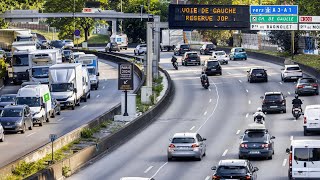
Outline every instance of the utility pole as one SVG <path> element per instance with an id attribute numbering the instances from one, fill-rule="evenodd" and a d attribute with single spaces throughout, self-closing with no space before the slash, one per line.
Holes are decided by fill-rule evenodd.
<path id="1" fill-rule="evenodd" d="M 121 23 L 123 22 L 121 19 L 120 24 L 120 31 L 121 35 L 122 33 L 123 27 L 122 29 L 123 24 Z M 123 0 L 121 0 L 120 4 L 120 8 L 121 12 L 123 12 L 123 8 L 122 4 Z"/>
<path id="2" fill-rule="evenodd" d="M 74 33 L 76 29 L 75 28 L 75 0 L 73 0 L 73 23 L 74 29 L 73 27 Z M 73 41 L 75 44 L 75 36 L 73 32 Z"/>

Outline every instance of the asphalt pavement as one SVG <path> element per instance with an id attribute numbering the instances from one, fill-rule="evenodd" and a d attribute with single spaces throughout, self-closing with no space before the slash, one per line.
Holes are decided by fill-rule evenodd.
<path id="1" fill-rule="evenodd" d="M 80 108 L 77 105 L 75 110 L 67 109 L 62 111 L 60 116 L 57 115 L 55 118 L 50 118 L 50 123 L 44 123 L 43 127 L 35 126 L 32 131 L 28 131 L 24 134 L 5 134 L 5 142 L 0 143 L 0 155 L 1 153 L 0 164 L 1 167 L 38 148 L 49 142 L 49 134 L 57 134 L 59 137 L 75 129 L 99 116 L 119 103 L 120 103 L 120 97 L 122 92 L 117 89 L 118 68 L 116 64 L 100 59 L 99 68 L 100 74 L 99 78 L 100 82 L 98 90 L 91 90 L 91 98 L 86 102 L 81 102 Z M 5 86 L 0 92 L 0 94 L 16 93 L 20 86 Z M 139 80 L 135 74 L 134 81 L 135 88 L 138 86 Z"/>
<path id="2" fill-rule="evenodd" d="M 160 66 L 167 70 L 173 80 L 176 92 L 172 103 L 164 113 L 153 123 L 120 147 L 88 166 L 82 169 L 68 179 L 75 180 L 84 180 L 88 179 L 95 180 L 118 180 L 122 177 L 130 176 L 139 177 L 153 177 L 157 180 L 211 180 L 212 172 L 211 167 L 217 165 L 220 159 L 238 159 L 239 138 L 250 123 L 253 123 L 253 114 L 261 104 L 260 96 L 269 91 L 282 91 L 287 97 L 287 113 L 271 114 L 266 114 L 266 125 L 271 135 L 275 136 L 275 153 L 272 160 L 251 159 L 253 165 L 259 168 L 258 175 L 258 180 L 282 180 L 287 179 L 288 161 L 288 156 L 285 152 L 286 148 L 290 146 L 290 139 L 319 139 L 316 134 L 307 137 L 303 137 L 303 119 L 294 120 L 291 114 L 291 101 L 294 97 L 295 82 L 281 82 L 280 74 L 281 66 L 249 58 L 245 61 L 230 61 L 228 65 L 222 65 L 223 76 L 209 76 L 211 86 L 208 90 L 204 89 L 200 82 L 201 66 L 181 66 L 180 56 L 178 60 L 180 69 L 175 71 L 170 61 L 173 52 L 162 52 Z M 169 140 L 176 132 L 197 132 L 206 139 L 207 149 L 206 156 L 200 161 L 187 160 L 167 161 L 167 148 L 169 144 Z M 257 66 L 266 68 L 269 76 L 269 83 L 248 83 L 246 74 L 250 67 L 257 67 Z M 317 104 L 320 100 L 319 96 L 303 96 L 303 109 L 306 105 Z M 132 54 L 133 49 L 128 49 L 125 53 Z M 201 60 L 208 59 L 210 56 L 201 56 Z"/>

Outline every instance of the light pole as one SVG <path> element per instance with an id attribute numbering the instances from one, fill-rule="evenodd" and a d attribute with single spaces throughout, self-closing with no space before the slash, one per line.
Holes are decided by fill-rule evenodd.
<path id="1" fill-rule="evenodd" d="M 122 19 L 120 22 L 120 32 L 122 35 Z M 123 12 L 122 5 L 122 0 L 121 0 L 120 5 L 121 12 Z"/>
<path id="2" fill-rule="evenodd" d="M 74 28 L 73 31 L 74 29 L 73 36 L 73 41 L 75 44 L 75 34 L 74 36 L 75 28 L 75 0 L 73 0 L 73 24 Z"/>

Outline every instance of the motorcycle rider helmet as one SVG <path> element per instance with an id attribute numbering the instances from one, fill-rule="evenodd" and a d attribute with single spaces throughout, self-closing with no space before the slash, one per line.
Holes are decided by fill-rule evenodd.
<path id="1" fill-rule="evenodd" d="M 262 112 L 262 108 L 260 107 L 258 108 L 257 109 L 258 112 Z"/>

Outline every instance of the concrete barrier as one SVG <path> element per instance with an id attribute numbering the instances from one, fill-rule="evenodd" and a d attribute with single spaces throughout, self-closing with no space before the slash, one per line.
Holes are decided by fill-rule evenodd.
<path id="1" fill-rule="evenodd" d="M 53 144 L 55 150 L 59 149 L 75 140 L 80 138 L 83 128 L 90 128 L 95 127 L 100 124 L 104 121 L 111 119 L 116 115 L 121 113 L 121 108 L 119 103 L 111 109 L 89 122 L 89 123 L 85 124 L 78 128 L 58 138 Z M 33 162 L 38 160 L 42 158 L 51 153 L 51 143 L 48 143 L 40 147 L 36 148 L 32 151 L 21 157 L 17 157 L 17 159 L 10 163 L 0 168 L 0 178 L 12 174 L 12 170 L 22 162 Z M 99 53 L 95 53 L 98 57 L 104 59 L 109 60 L 114 63 L 127 62 L 127 61 L 120 57 L 114 55 L 110 55 Z M 141 79 L 140 83 L 134 93 L 136 93 L 145 82 L 145 77 L 142 71 L 134 64 L 134 71 L 136 75 Z M 85 53 L 93 53 L 88 51 Z"/>
<path id="2" fill-rule="evenodd" d="M 64 178 L 62 169 L 68 167 L 71 174 L 75 172 L 83 166 L 89 164 L 104 155 L 104 154 L 113 150 L 120 145 L 136 134 L 155 120 L 168 106 L 171 102 L 173 98 L 174 94 L 174 87 L 171 79 L 168 73 L 162 69 L 159 68 L 165 75 L 168 81 L 168 87 L 163 97 L 155 106 L 150 109 L 145 113 L 129 123 L 122 128 L 106 137 L 100 140 L 97 146 L 90 146 L 63 160 L 25 179 L 28 180 L 41 180 L 62 179 Z"/>

